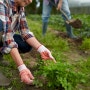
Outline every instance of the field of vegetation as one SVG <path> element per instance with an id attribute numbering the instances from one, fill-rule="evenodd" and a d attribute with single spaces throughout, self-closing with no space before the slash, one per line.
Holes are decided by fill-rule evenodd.
<path id="1" fill-rule="evenodd" d="M 41 15 L 28 15 L 27 17 L 28 25 L 30 29 L 34 34 L 37 39 L 48 48 L 51 50 L 52 54 L 55 58 L 57 62 L 56 64 L 51 61 L 45 61 L 41 60 L 39 53 L 35 50 L 34 49 L 30 52 L 25 54 L 21 54 L 22 57 L 24 61 L 27 66 L 32 72 L 35 77 L 34 85 L 30 86 L 23 84 L 20 80 L 19 73 L 15 64 L 10 55 L 5 55 L 5 57 L 4 58 L 8 60 L 9 64 L 9 66 L 4 66 L 0 64 L 0 70 L 10 79 L 11 83 L 8 87 L 0 87 L 0 90 L 90 90 L 90 15 L 73 15 L 72 18 L 79 18 L 82 22 L 82 28 L 80 29 L 73 29 L 75 34 L 80 38 L 76 40 L 73 40 L 67 37 L 64 23 L 61 16 L 57 15 L 52 15 L 49 20 L 49 23 L 47 32 L 45 37 L 43 37 L 41 32 L 42 28 L 42 24 Z"/>

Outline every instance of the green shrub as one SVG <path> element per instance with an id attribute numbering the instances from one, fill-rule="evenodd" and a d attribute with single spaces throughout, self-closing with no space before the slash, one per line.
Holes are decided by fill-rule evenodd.
<path id="1" fill-rule="evenodd" d="M 36 85 L 44 86 L 45 90 L 47 87 L 47 90 L 57 90 L 55 89 L 60 90 L 73 90 L 73 87 L 74 89 L 76 85 L 82 82 L 85 82 L 84 78 L 84 74 L 83 74 L 80 72 L 75 72 L 74 69 L 70 64 L 66 63 L 57 62 L 56 64 L 52 62 L 48 63 L 46 64 L 48 65 L 43 65 L 39 67 L 41 68 L 37 71 L 36 71 L 35 75 L 36 73 L 36 77 L 39 75 L 44 77 L 44 80 L 37 79 L 39 80 L 37 82 L 36 80 Z"/>
<path id="2" fill-rule="evenodd" d="M 83 41 L 81 47 L 80 45 L 80 49 L 85 50 L 90 50 L 90 38 L 85 38 Z"/>

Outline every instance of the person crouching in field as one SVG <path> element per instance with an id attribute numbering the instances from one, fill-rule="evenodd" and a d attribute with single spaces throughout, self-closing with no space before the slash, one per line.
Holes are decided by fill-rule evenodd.
<path id="1" fill-rule="evenodd" d="M 25 83 L 25 84 L 29 84 L 29 85 L 33 83 L 34 77 L 30 71 L 26 66 L 23 61 L 20 55 L 20 52 L 24 53 L 29 52 L 32 48 L 32 47 L 36 49 L 40 54 L 42 59 L 47 60 L 47 59 L 54 60 L 54 57 L 52 56 L 50 51 L 36 39 L 32 32 L 29 30 L 26 20 L 24 11 L 24 7 L 31 3 L 33 1 L 31 0 L 0 0 L 0 53 L 1 57 L 0 58 L 4 59 L 3 58 L 3 55 L 1 55 L 6 53 L 7 55 L 9 52 L 15 62 L 20 73 L 21 81 Z M 18 30 L 19 33 L 17 34 L 14 33 Z"/>

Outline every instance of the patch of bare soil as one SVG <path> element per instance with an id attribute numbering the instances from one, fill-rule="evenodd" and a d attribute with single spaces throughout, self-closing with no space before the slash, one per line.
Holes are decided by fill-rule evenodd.
<path id="1" fill-rule="evenodd" d="M 22 90 L 43 90 L 40 88 L 36 87 L 32 85 L 33 86 L 26 85 L 25 86 Z"/>
<path id="2" fill-rule="evenodd" d="M 78 88 L 79 86 L 80 90 L 89 90 L 90 90 L 90 87 L 88 85 L 87 87 L 80 85 L 78 85 L 76 90 L 79 90 Z"/>
<path id="3" fill-rule="evenodd" d="M 60 31 L 53 30 L 53 32 L 56 36 L 57 37 L 59 38 L 60 37 L 64 39 L 67 39 L 69 43 L 73 44 L 74 46 L 74 44 L 78 45 L 82 44 L 82 40 L 84 40 L 82 38 L 72 39 L 68 37 L 67 33 Z"/>
<path id="4" fill-rule="evenodd" d="M 52 33 L 56 35 L 56 37 L 59 37 L 57 38 L 61 37 L 63 39 L 67 40 L 69 45 L 71 49 L 71 51 L 69 52 L 64 53 L 67 54 L 65 55 L 69 57 L 67 58 L 70 58 L 72 61 L 72 59 L 76 61 L 75 59 L 77 59 L 77 60 L 82 57 L 85 58 L 89 56 L 90 56 L 90 51 L 83 51 L 78 48 L 82 43 L 83 39 L 82 38 L 72 39 L 67 36 L 67 33 L 61 31 L 53 30 L 52 29 Z M 73 52 L 73 53 L 72 54 L 72 52 Z M 69 55 L 68 56 L 68 54 L 69 54 Z"/>
<path id="5" fill-rule="evenodd" d="M 62 37 L 64 39 L 68 38 L 67 34 L 65 32 L 54 30 L 52 30 L 53 32 L 56 36 L 57 37 Z"/>
<path id="6" fill-rule="evenodd" d="M 40 54 L 34 49 L 33 48 L 30 52 L 23 54 L 22 55 L 23 61 L 29 62 L 27 63 L 29 64 L 28 68 L 33 69 L 33 66 L 34 68 L 37 64 L 38 60 L 37 56 Z"/>

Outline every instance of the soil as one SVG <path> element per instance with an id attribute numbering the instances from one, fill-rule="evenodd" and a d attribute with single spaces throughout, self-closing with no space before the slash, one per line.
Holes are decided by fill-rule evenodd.
<path id="1" fill-rule="evenodd" d="M 66 53 L 71 55 L 66 55 L 70 57 L 69 58 L 71 57 L 72 58 L 73 58 L 73 54 L 72 51 L 73 49 L 74 55 L 76 55 L 78 58 L 82 56 L 84 58 L 88 57 L 89 55 L 90 57 L 90 51 L 83 51 L 77 48 L 82 44 L 83 39 L 81 38 L 73 39 L 69 38 L 65 32 L 55 30 L 51 30 L 53 31 L 53 34 L 57 35 L 55 36 L 59 38 L 60 37 L 68 41 L 68 43 L 71 49 L 71 52 Z M 72 54 L 72 57 L 71 56 Z M 75 58 L 74 57 L 74 59 L 75 59 Z"/>
<path id="2" fill-rule="evenodd" d="M 77 19 L 73 20 L 70 20 L 69 24 L 73 27 L 77 29 L 81 28 L 82 27 L 82 23 L 81 20 Z"/>
<path id="3" fill-rule="evenodd" d="M 69 43 L 78 45 L 82 44 L 83 39 L 81 38 L 73 39 L 69 38 L 67 34 L 65 32 L 53 30 L 53 33 L 57 36 L 55 37 L 60 37 L 64 39 L 68 39 L 67 40 Z"/>

